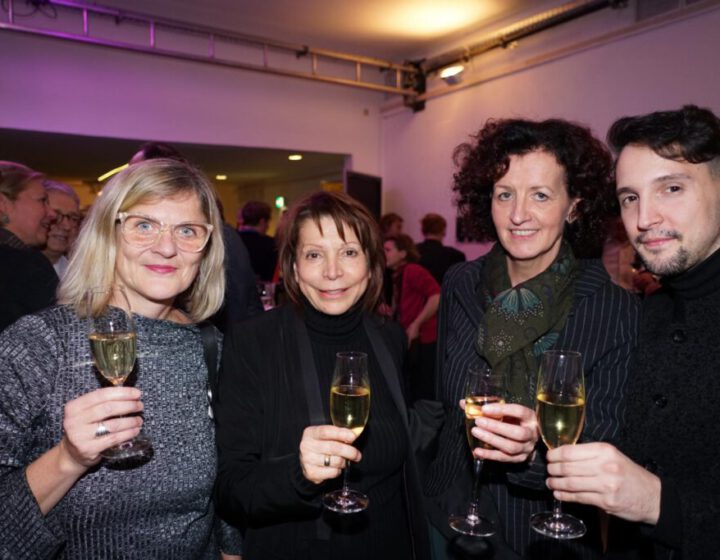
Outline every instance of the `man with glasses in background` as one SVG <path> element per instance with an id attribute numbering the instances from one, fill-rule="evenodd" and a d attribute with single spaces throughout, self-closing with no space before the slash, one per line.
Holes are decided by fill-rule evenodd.
<path id="1" fill-rule="evenodd" d="M 57 217 L 54 223 L 50 226 L 45 247 L 42 252 L 51 262 L 59 278 L 63 278 L 68 262 L 68 254 L 77 236 L 82 219 L 82 216 L 79 209 L 80 203 L 79 197 L 71 187 L 61 182 L 46 179 L 43 184 L 47 192 L 49 205 L 55 212 Z"/>

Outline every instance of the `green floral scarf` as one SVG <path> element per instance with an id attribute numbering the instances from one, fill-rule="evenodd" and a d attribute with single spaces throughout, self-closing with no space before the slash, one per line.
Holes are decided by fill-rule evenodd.
<path id="1" fill-rule="evenodd" d="M 568 243 L 563 240 L 558 256 L 548 268 L 540 274 L 514 287 L 511 286 L 507 268 L 506 253 L 497 242 L 486 258 L 483 283 L 480 288 L 481 303 L 485 314 L 478 331 L 477 348 L 480 354 L 493 369 L 504 372 L 507 390 L 511 401 L 534 407 L 536 378 L 541 354 L 555 344 L 570 312 L 574 295 L 574 286 L 578 271 L 577 262 Z"/>

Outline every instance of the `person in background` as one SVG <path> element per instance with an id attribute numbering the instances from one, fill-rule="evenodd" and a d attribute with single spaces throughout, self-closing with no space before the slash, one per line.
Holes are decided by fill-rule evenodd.
<path id="1" fill-rule="evenodd" d="M 207 411 L 208 374 L 199 322 L 213 314 L 222 303 L 224 291 L 223 246 L 213 187 L 198 170 L 175 160 L 157 159 L 132 165 L 111 179 L 87 215 L 58 294 L 60 304 L 24 317 L 0 334 L 0 483 L 4 514 L 0 518 L 0 558 L 143 558 L 220 560 L 220 550 L 238 559 L 240 534 L 217 519 L 211 497 L 216 468 L 214 424 Z M 137 359 L 135 387 L 101 387 L 91 354 L 85 293 L 98 285 L 125 288 L 136 326 Z M 136 437 L 141 428 L 155 451 L 143 460 L 114 466 L 101 461 L 101 451 Z M 99 309 L 119 302 L 99 302 Z"/>
<path id="2" fill-rule="evenodd" d="M 48 306 L 54 303 L 58 277 L 50 263 L 39 250 L 46 243 L 49 230 L 57 215 L 48 202 L 48 195 L 42 183 L 44 176 L 19 163 L 0 161 L 0 332 L 20 317 Z"/>
<path id="3" fill-rule="evenodd" d="M 77 236 L 82 218 L 80 211 L 80 201 L 78 196 L 70 186 L 60 182 L 46 179 L 43 184 L 47 192 L 49 204 L 57 216 L 55 221 L 50 227 L 43 253 L 51 262 L 59 278 L 63 277 L 68 264 L 68 254 Z"/>
<path id="4" fill-rule="evenodd" d="M 550 496 L 545 483 L 547 476 L 544 445 L 538 442 L 535 386 L 541 354 L 550 348 L 581 352 L 587 392 L 583 441 L 608 441 L 619 435 L 631 354 L 636 342 L 639 308 L 637 298 L 612 283 L 599 258 L 607 224 L 615 209 L 610 152 L 585 127 L 562 120 L 501 119 L 488 121 L 472 140 L 456 148 L 454 185 L 460 216 L 466 216 L 482 239 L 497 241 L 488 255 L 452 268 L 444 280 L 438 324 L 438 367 L 440 397 L 450 411 L 439 440 L 439 452 L 426 477 L 425 491 L 431 504 L 435 556 L 439 558 L 467 558 L 474 547 L 491 559 L 599 558 L 602 550 L 598 512 L 592 508 L 574 512 L 588 525 L 588 534 L 580 540 L 561 543 L 535 533 L 530 526 L 530 515 L 548 509 Z M 483 515 L 493 521 L 498 532 L 487 540 L 460 536 L 448 527 L 448 515 L 465 511 L 471 481 L 472 463 L 464 428 L 464 413 L 457 404 L 463 397 L 467 369 L 485 363 L 504 376 L 508 394 L 505 404 L 486 405 L 471 433 L 488 447 L 475 447 L 473 456 L 485 460 L 482 499 Z"/>
<path id="5" fill-rule="evenodd" d="M 428 213 L 421 219 L 421 229 L 424 240 L 416 245 L 420 255 L 419 264 L 428 270 L 440 285 L 447 270 L 454 264 L 466 261 L 466 257 L 464 253 L 454 248 L 442 245 L 446 235 L 447 223 L 443 216 L 433 213 Z"/>
<path id="6" fill-rule="evenodd" d="M 227 331 L 231 325 L 262 312 L 263 308 L 257 289 L 248 251 L 244 244 L 235 231 L 224 220 L 223 209 L 220 199 L 216 194 L 216 201 L 221 214 L 223 240 L 225 247 L 225 261 L 226 281 L 225 286 L 226 292 L 222 307 L 209 319 L 223 333 Z M 147 142 L 141 146 L 139 150 L 130 161 L 130 165 L 149 159 L 164 158 L 178 161 L 192 165 L 180 152 L 171 145 L 153 142 Z"/>
<path id="7" fill-rule="evenodd" d="M 290 211 L 279 254 L 289 302 L 237 326 L 226 339 L 217 410 L 219 462 L 216 497 L 222 515 L 246 526 L 243 559 L 308 560 L 429 559 L 427 528 L 411 436 L 409 414 L 404 401 L 400 378 L 406 338 L 400 326 L 374 315 L 381 291 L 384 264 L 382 243 L 377 224 L 365 207 L 344 193 L 320 191 L 297 202 Z M 372 402 L 368 424 L 359 437 L 351 430 L 331 425 L 329 411 L 330 389 L 337 352 L 358 351 L 367 353 Z M 322 494 L 339 487 L 342 470 L 349 461 L 351 485 L 369 496 L 370 506 L 360 514 L 340 515 L 322 510 Z"/>
<path id="8" fill-rule="evenodd" d="M 275 241 L 267 232 L 271 218 L 271 206 L 263 201 L 249 201 L 240 209 L 238 222 L 242 221 L 238 231 L 249 252 L 251 264 L 257 278 L 263 282 L 272 282 L 278 259 L 278 251 Z"/>
<path id="9" fill-rule="evenodd" d="M 621 118 L 611 126 L 607 139 L 617 154 L 616 183 L 622 218 L 628 237 L 649 271 L 661 278 L 661 289 L 645 297 L 640 335 L 627 394 L 626 424 L 617 447 L 603 442 L 560 447 L 548 453 L 549 486 L 559 500 L 594 505 L 611 514 L 609 557 L 649 560 L 688 560 L 716 558 L 720 549 L 720 461 L 714 417 L 720 392 L 720 354 L 718 317 L 720 313 L 720 119 L 709 110 L 690 105 L 678 110 Z"/>
<path id="10" fill-rule="evenodd" d="M 395 236 L 402 233 L 404 221 L 402 217 L 395 213 L 388 213 L 381 216 L 379 221 L 379 225 L 382 237 L 385 239 L 389 236 Z M 391 307 L 392 305 L 393 292 L 392 271 L 387 267 L 384 272 L 383 283 L 383 304 L 381 310 L 385 315 L 390 316 L 392 315 Z"/>
<path id="11" fill-rule="evenodd" d="M 401 216 L 395 213 L 388 213 L 381 216 L 379 223 L 381 233 L 384 238 L 391 236 L 395 236 L 402 233 L 404 220 Z"/>
<path id="12" fill-rule="evenodd" d="M 437 328 L 436 316 L 440 300 L 440 285 L 427 270 L 418 264 L 419 254 L 411 238 L 404 234 L 385 238 L 384 245 L 386 265 L 392 274 L 393 295 L 392 304 L 393 316 L 405 330 L 408 338 L 409 348 L 405 372 L 408 395 L 410 402 L 420 399 L 433 399 L 435 394 L 435 378 L 434 374 Z"/>

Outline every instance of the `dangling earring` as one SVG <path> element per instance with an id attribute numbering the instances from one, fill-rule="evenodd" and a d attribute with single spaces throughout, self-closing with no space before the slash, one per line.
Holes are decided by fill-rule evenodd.
<path id="1" fill-rule="evenodd" d="M 10 219 L 8 215 L 4 214 L 0 215 L 0 225 L 6 225 L 10 223 Z"/>

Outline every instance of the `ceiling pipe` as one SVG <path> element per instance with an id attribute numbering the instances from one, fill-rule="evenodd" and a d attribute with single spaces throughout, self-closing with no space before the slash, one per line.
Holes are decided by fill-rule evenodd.
<path id="1" fill-rule="evenodd" d="M 627 6 L 627 0 L 577 0 L 546 11 L 520 21 L 513 25 L 502 29 L 492 34 L 486 39 L 472 45 L 455 49 L 424 60 L 420 63 L 420 67 L 426 75 L 431 74 L 451 65 L 468 61 L 472 58 L 497 48 L 506 48 L 513 42 L 531 35 L 609 7 L 616 8 L 623 8 Z"/>

